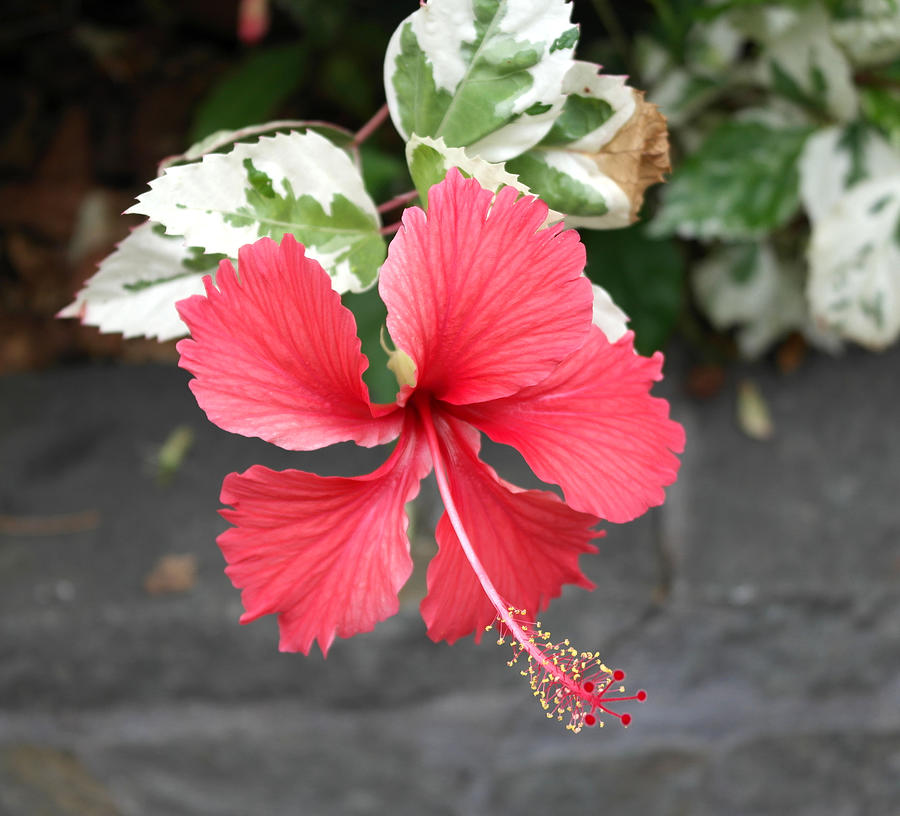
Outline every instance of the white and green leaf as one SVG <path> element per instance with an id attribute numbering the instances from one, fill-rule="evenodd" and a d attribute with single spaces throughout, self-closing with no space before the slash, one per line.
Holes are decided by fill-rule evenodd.
<path id="1" fill-rule="evenodd" d="M 805 108 L 825 112 L 843 122 L 854 119 L 860 106 L 850 64 L 842 50 L 835 44 L 831 36 L 829 15 L 819 3 L 811 3 L 799 10 L 781 10 L 791 15 L 787 24 L 783 22 L 767 41 L 760 59 L 760 77 L 778 92 Z"/>
<path id="2" fill-rule="evenodd" d="M 751 358 L 759 356 L 784 335 L 794 330 L 804 330 L 808 324 L 808 311 L 802 287 L 802 268 L 781 262 L 767 243 L 749 243 L 722 247 L 711 252 L 696 266 L 692 279 L 693 289 L 699 304 L 713 325 L 721 330 L 737 327 L 735 338 L 742 355 Z"/>
<path id="3" fill-rule="evenodd" d="M 441 137 L 451 147 L 470 147 L 470 153 L 496 163 L 517 155 L 539 142 L 552 126 L 566 99 L 561 87 L 578 37 L 578 29 L 570 20 L 571 5 L 564 0 L 430 0 L 401 23 L 389 42 L 385 60 L 385 89 L 392 120 L 403 137 L 420 136 Z"/>
<path id="4" fill-rule="evenodd" d="M 166 340 L 187 335 L 189 331 L 177 314 L 174 304 L 179 300 L 204 291 L 202 276 L 214 273 L 224 255 L 206 255 L 198 248 L 188 247 L 180 237 L 165 235 L 161 225 L 147 222 L 132 231 L 100 265 L 98 271 L 90 278 L 72 303 L 59 313 L 60 317 L 78 318 L 86 325 L 96 326 L 105 332 L 120 332 L 126 337 L 144 336 Z"/>
<path id="5" fill-rule="evenodd" d="M 890 62 L 900 57 L 900 3 L 896 0 L 856 0 L 842 4 L 846 7 L 839 18 L 832 21 L 831 32 L 836 41 L 847 53 L 854 64 L 860 66 L 870 66 Z"/>
<path id="6" fill-rule="evenodd" d="M 808 215 L 814 223 L 827 216 L 833 206 L 850 188 L 863 181 L 900 173 L 900 151 L 888 144 L 877 132 L 858 123 L 843 127 L 834 126 L 819 130 L 808 139 L 799 160 L 800 180 L 800 195 Z"/>
<path id="7" fill-rule="evenodd" d="M 538 148 L 530 151 L 507 163 L 507 168 L 518 175 L 519 179 L 552 208 L 566 214 L 566 224 L 596 228 L 613 228 L 627 226 L 631 221 L 632 202 L 626 192 L 611 178 L 600 170 L 595 162 L 586 154 L 555 148 Z"/>
<path id="8" fill-rule="evenodd" d="M 338 292 L 364 290 L 374 282 L 386 252 L 376 208 L 365 189 L 361 175 L 347 154 L 322 136 L 311 131 L 262 137 L 257 143 L 240 143 L 228 154 L 207 154 L 198 162 L 166 169 L 128 212 L 143 214 L 164 226 L 168 234 L 183 235 L 187 245 L 200 247 L 206 252 L 236 257 L 240 247 L 265 236 L 278 240 L 288 232 L 307 247 L 307 254 L 319 261 L 332 278 L 332 284 Z"/>
<path id="9" fill-rule="evenodd" d="M 358 164 L 358 152 L 353 146 L 354 133 L 330 123 L 310 120 L 275 120 L 260 124 L 251 125 L 235 130 L 219 130 L 210 134 L 189 147 L 184 153 L 169 157 L 160 163 L 160 172 L 174 165 L 197 161 L 209 153 L 223 152 L 238 142 L 247 141 L 263 135 L 270 135 L 277 131 L 285 132 L 298 131 L 302 132 L 313 131 L 347 152 Z"/>
<path id="10" fill-rule="evenodd" d="M 676 234 L 684 238 L 739 240 L 756 239 L 783 225 L 793 217 L 799 206 L 799 175 L 796 163 L 811 129 L 802 127 L 780 128 L 759 122 L 733 121 L 722 124 L 677 169 L 663 191 L 662 207 L 652 225 L 652 232 L 657 235 Z"/>
<path id="11" fill-rule="evenodd" d="M 846 192 L 814 226 L 808 257 L 810 267 L 808 294 L 814 318 L 844 337 L 873 349 L 885 348 L 900 336 L 900 173 L 859 183 Z"/>
<path id="12" fill-rule="evenodd" d="M 504 163 L 492 163 L 476 156 L 471 156 L 462 148 L 448 147 L 442 139 L 433 139 L 429 137 L 420 137 L 414 134 L 407 143 L 406 154 L 409 171 L 423 204 L 427 207 L 429 188 L 443 180 L 450 169 L 456 166 L 465 177 L 476 179 L 482 187 L 495 192 L 505 186 L 513 187 L 525 195 L 537 195 L 523 183 L 515 174 L 509 172 Z M 563 219 L 564 215 L 551 209 L 548 214 L 547 223 L 554 223 Z"/>
<path id="13" fill-rule="evenodd" d="M 540 143 L 542 147 L 564 147 L 569 150 L 596 154 L 610 141 L 635 112 L 637 105 L 633 89 L 626 84 L 627 77 L 599 73 L 600 66 L 589 62 L 577 61 L 572 64 L 563 81 L 563 88 L 566 98 L 563 108 L 550 130 Z"/>
<path id="14" fill-rule="evenodd" d="M 635 220 L 648 184 L 662 179 L 662 173 L 668 170 L 668 145 L 665 121 L 654 106 L 644 102 L 643 95 L 626 84 L 626 77 L 600 74 L 598 65 L 575 61 L 567 74 L 563 86 L 567 96 L 563 109 L 553 126 L 538 146 L 507 163 L 508 168 L 552 207 L 565 213 L 569 225 L 600 229 L 624 227 Z M 663 166 L 658 173 L 648 172 L 648 168 L 661 159 Z"/>

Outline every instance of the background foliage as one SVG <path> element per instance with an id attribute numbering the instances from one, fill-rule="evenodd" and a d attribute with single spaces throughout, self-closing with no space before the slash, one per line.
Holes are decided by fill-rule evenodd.
<path id="1" fill-rule="evenodd" d="M 900 86 L 898 15 L 894 0 L 762 3 L 757 0 L 654 0 L 631 4 L 575 0 L 572 18 L 582 26 L 578 58 L 604 64 L 604 72 L 628 74 L 669 116 L 676 170 L 667 186 L 650 189 L 641 224 L 624 230 L 582 231 L 589 253 L 588 275 L 607 289 L 630 316 L 643 354 L 662 346 L 677 327 L 704 357 L 761 354 L 793 333 L 832 350 L 840 344 L 841 326 L 811 319 L 806 293 L 812 216 L 803 200 L 802 162 L 812 137 L 836 127 L 854 172 L 841 182 L 846 189 L 884 172 L 885 154 L 865 147 L 875 139 L 895 153 L 900 149 Z M 7 112 L 0 133 L 0 231 L 0 371 L 27 367 L 82 355 L 171 356 L 171 345 L 129 341 L 52 318 L 133 222 L 118 216 L 156 173 L 157 162 L 214 131 L 277 118 L 328 120 L 353 132 L 383 103 L 382 63 L 389 35 L 415 4 L 333 0 L 281 0 L 273 4 L 272 26 L 260 44 L 245 47 L 237 39 L 237 2 L 151 0 L 122 4 L 37 1 L 10 5 L 0 42 Z M 377 204 L 411 188 L 400 137 L 386 124 L 363 147 L 362 162 L 367 189 Z M 380 323 L 378 299 L 366 293 L 346 297 L 358 315 L 374 369 L 381 367 L 374 333 Z M 895 273 L 881 272 L 881 287 L 897 286 Z M 819 309 L 833 317 L 835 297 Z M 889 298 L 879 308 L 891 319 Z"/>

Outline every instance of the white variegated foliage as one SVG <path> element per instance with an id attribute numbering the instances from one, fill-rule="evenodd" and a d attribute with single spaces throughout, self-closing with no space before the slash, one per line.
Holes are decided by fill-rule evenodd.
<path id="1" fill-rule="evenodd" d="M 900 336 L 900 173 L 860 182 L 840 197 L 815 225 L 808 255 L 810 270 L 807 292 L 815 319 L 847 338 L 873 349 L 885 348 Z"/>
<path id="2" fill-rule="evenodd" d="M 735 338 L 742 354 L 750 359 L 763 353 L 776 341 L 792 330 L 807 330 L 808 312 L 802 288 L 802 270 L 798 267 L 786 265 L 778 259 L 767 243 L 752 243 L 727 246 L 712 250 L 695 268 L 692 284 L 698 301 L 714 326 L 722 330 L 737 327 Z"/>
<path id="3" fill-rule="evenodd" d="M 173 305 L 179 300 L 204 291 L 201 277 L 214 271 L 214 261 L 201 270 L 189 265 L 197 260 L 197 252 L 192 253 L 180 237 L 162 235 L 159 226 L 148 222 L 134 229 L 100 265 L 73 302 L 59 313 L 59 317 L 78 318 L 86 325 L 95 326 L 106 332 L 120 332 L 126 337 L 145 336 L 163 341 L 186 335 L 188 331 Z"/>
<path id="4" fill-rule="evenodd" d="M 379 235 L 380 220 L 374 204 L 366 191 L 360 173 L 346 153 L 312 131 L 261 137 L 257 143 L 240 143 L 229 154 L 205 154 L 199 162 L 167 168 L 128 212 L 142 214 L 164 226 L 168 234 L 183 235 L 187 244 L 235 258 L 240 247 L 267 235 L 277 239 L 289 232 L 307 246 L 307 254 L 319 261 L 330 275 L 336 291 L 361 291 L 373 283 L 383 256 L 384 245 Z"/>
<path id="5" fill-rule="evenodd" d="M 834 42 L 831 35 L 830 18 L 824 7 L 816 2 L 796 10 L 781 9 L 777 24 L 771 25 L 759 63 L 759 68 L 762 78 L 774 84 L 789 82 L 812 103 L 821 103 L 826 110 L 839 121 L 850 121 L 856 116 L 859 106 L 858 96 L 850 64 L 844 53 Z"/>
<path id="6" fill-rule="evenodd" d="M 581 61 L 573 63 L 562 85 L 568 99 L 558 119 L 541 144 L 510 162 L 510 169 L 520 175 L 520 179 L 557 209 L 566 213 L 566 221 L 570 226 L 604 229 L 624 227 L 635 220 L 648 179 L 661 180 L 661 175 L 646 174 L 647 168 L 655 158 L 660 127 L 665 131 L 664 121 L 652 106 L 644 102 L 641 94 L 626 84 L 626 77 L 601 74 L 599 65 Z M 667 142 L 664 143 L 664 166 L 668 168 Z"/>
<path id="7" fill-rule="evenodd" d="M 900 57 L 900 3 L 896 0 L 858 0 L 854 14 L 848 14 L 832 21 L 831 28 L 834 39 L 849 55 L 854 65 L 865 66 L 887 63 Z"/>
<path id="8" fill-rule="evenodd" d="M 516 156 L 539 142 L 549 130 L 565 101 L 561 83 L 570 65 L 578 30 L 570 21 L 571 5 L 563 0 L 429 0 L 401 23 L 389 42 L 385 60 L 385 86 L 390 115 L 397 129 L 406 140 L 413 135 L 443 137 L 450 146 L 469 147 L 469 153 L 495 163 Z"/>
<path id="9" fill-rule="evenodd" d="M 872 348 L 882 348 L 894 341 L 900 332 L 900 167 L 900 153 L 873 131 L 834 127 L 821 130 L 807 143 L 800 162 L 802 199 L 812 224 L 812 235 L 808 257 L 810 269 L 807 289 L 814 320 L 844 337 Z"/>
<path id="10" fill-rule="evenodd" d="M 406 145 L 406 157 L 412 178 L 421 199 L 427 206 L 427 195 L 430 187 L 442 181 L 451 168 L 456 167 L 467 177 L 476 179 L 482 187 L 495 192 L 505 186 L 511 186 L 525 195 L 536 195 L 517 176 L 506 170 L 505 164 L 488 162 L 477 156 L 470 156 L 464 148 L 448 147 L 442 139 L 435 139 L 413 135 Z M 551 209 L 548 213 L 547 224 L 554 223 L 563 219 L 564 215 Z"/>
<path id="11" fill-rule="evenodd" d="M 196 161 L 209 153 L 220 152 L 225 148 L 233 146 L 236 142 L 242 142 L 278 131 L 305 131 L 310 130 L 326 138 L 338 147 L 352 146 L 353 133 L 329 123 L 310 120 L 275 120 L 261 124 L 251 125 L 235 130 L 218 130 L 192 145 L 183 153 L 169 157 L 160 164 L 160 172 L 173 165 Z M 358 151 L 352 149 L 351 155 L 358 164 Z"/>
<path id="12" fill-rule="evenodd" d="M 900 173 L 900 152 L 893 148 L 873 128 L 865 130 L 832 126 L 818 131 L 807 140 L 799 160 L 800 180 L 800 196 L 807 213 L 814 225 L 823 219 L 835 204 L 854 184 L 867 179 Z"/>

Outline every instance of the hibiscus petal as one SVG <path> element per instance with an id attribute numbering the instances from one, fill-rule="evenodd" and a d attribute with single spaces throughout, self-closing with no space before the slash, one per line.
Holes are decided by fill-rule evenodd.
<path id="1" fill-rule="evenodd" d="M 396 613 L 398 606 L 397 593 L 413 569 L 406 532 L 408 523 L 403 506 L 417 494 L 419 482 L 430 470 L 430 457 L 411 420 L 389 460 L 372 474 L 354 478 L 326 477 L 294 470 L 277 472 L 257 465 L 240 474 L 232 473 L 225 479 L 220 500 L 234 508 L 221 511 L 224 518 L 235 525 L 217 538 L 228 565 L 226 571 L 235 586 L 242 589 L 243 624 L 266 614 L 278 613 L 281 651 L 309 652 L 315 639 L 325 655 L 335 636 L 346 637 L 373 629 L 376 623 Z"/>
<path id="2" fill-rule="evenodd" d="M 196 376 L 189 385 L 210 421 L 231 432 L 259 437 L 288 449 L 309 450 L 348 440 L 370 447 L 396 437 L 403 415 L 385 406 L 371 406 L 361 375 L 369 363 L 361 353 L 353 314 L 343 306 L 326 273 L 315 260 L 306 257 L 304 247 L 288 234 L 279 245 L 267 237 L 239 250 L 240 278 L 229 261 L 223 261 L 217 272 L 215 285 L 205 277 L 206 296 L 196 295 L 176 304 L 193 337 L 179 342 L 180 365 Z"/>
<path id="3" fill-rule="evenodd" d="M 664 487 L 675 482 L 679 461 L 675 455 L 684 448 L 684 429 L 670 418 L 668 402 L 649 395 L 651 384 L 661 378 L 662 354 L 645 359 L 633 351 L 633 333 L 628 333 L 612 345 L 598 328 L 593 327 L 589 341 L 560 365 L 546 380 L 509 398 L 456 408 L 454 412 L 488 434 L 493 440 L 516 447 L 540 479 L 561 485 L 568 505 L 616 523 L 626 522 L 664 501 Z"/>
<path id="4" fill-rule="evenodd" d="M 591 529 L 599 519 L 570 509 L 555 495 L 545 491 L 523 490 L 500 479 L 495 471 L 478 458 L 477 435 L 473 441 L 472 427 L 449 418 L 434 417 L 444 453 L 452 496 L 465 529 L 492 583 L 505 601 L 532 614 L 546 607 L 550 599 L 559 595 L 564 583 L 572 583 L 589 589 L 593 587 L 577 565 L 580 554 L 597 550 L 589 541 L 600 534 Z M 440 550 L 430 563 L 427 574 L 428 593 L 420 607 L 431 638 L 436 641 L 444 639 L 452 642 L 473 632 L 479 641 L 485 627 L 496 618 L 496 610 L 488 600 L 465 555 L 446 513 L 437 524 L 436 536 Z"/>
<path id="5" fill-rule="evenodd" d="M 417 366 L 417 388 L 430 390 L 437 398 L 453 403 L 465 403 L 503 397 L 543 379 L 556 364 L 586 341 L 592 313 L 592 293 L 589 281 L 582 276 L 586 255 L 576 232 L 558 225 L 541 229 L 549 209 L 535 198 L 518 199 L 515 188 L 505 187 L 496 196 L 452 169 L 445 180 L 431 189 L 427 214 L 417 207 L 405 210 L 402 228 L 392 242 L 380 278 L 379 290 L 388 310 L 387 326 L 394 343 L 411 357 Z"/>

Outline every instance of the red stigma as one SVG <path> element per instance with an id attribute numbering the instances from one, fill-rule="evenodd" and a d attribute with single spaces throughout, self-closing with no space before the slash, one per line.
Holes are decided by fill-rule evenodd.
<path id="1" fill-rule="evenodd" d="M 632 718 L 630 714 L 626 713 L 621 715 L 620 719 L 623 726 L 626 727 L 631 723 Z"/>
<path id="2" fill-rule="evenodd" d="M 624 679 L 626 675 L 624 671 L 620 670 L 615 670 L 613 674 L 613 681 L 618 682 Z"/>
<path id="3" fill-rule="evenodd" d="M 591 681 L 587 681 L 583 683 L 583 690 L 589 694 L 593 692 L 595 688 L 595 684 Z"/>
<path id="4" fill-rule="evenodd" d="M 591 727 L 596 724 L 596 717 L 592 714 L 588 714 L 584 716 L 583 722 L 585 726 Z"/>

